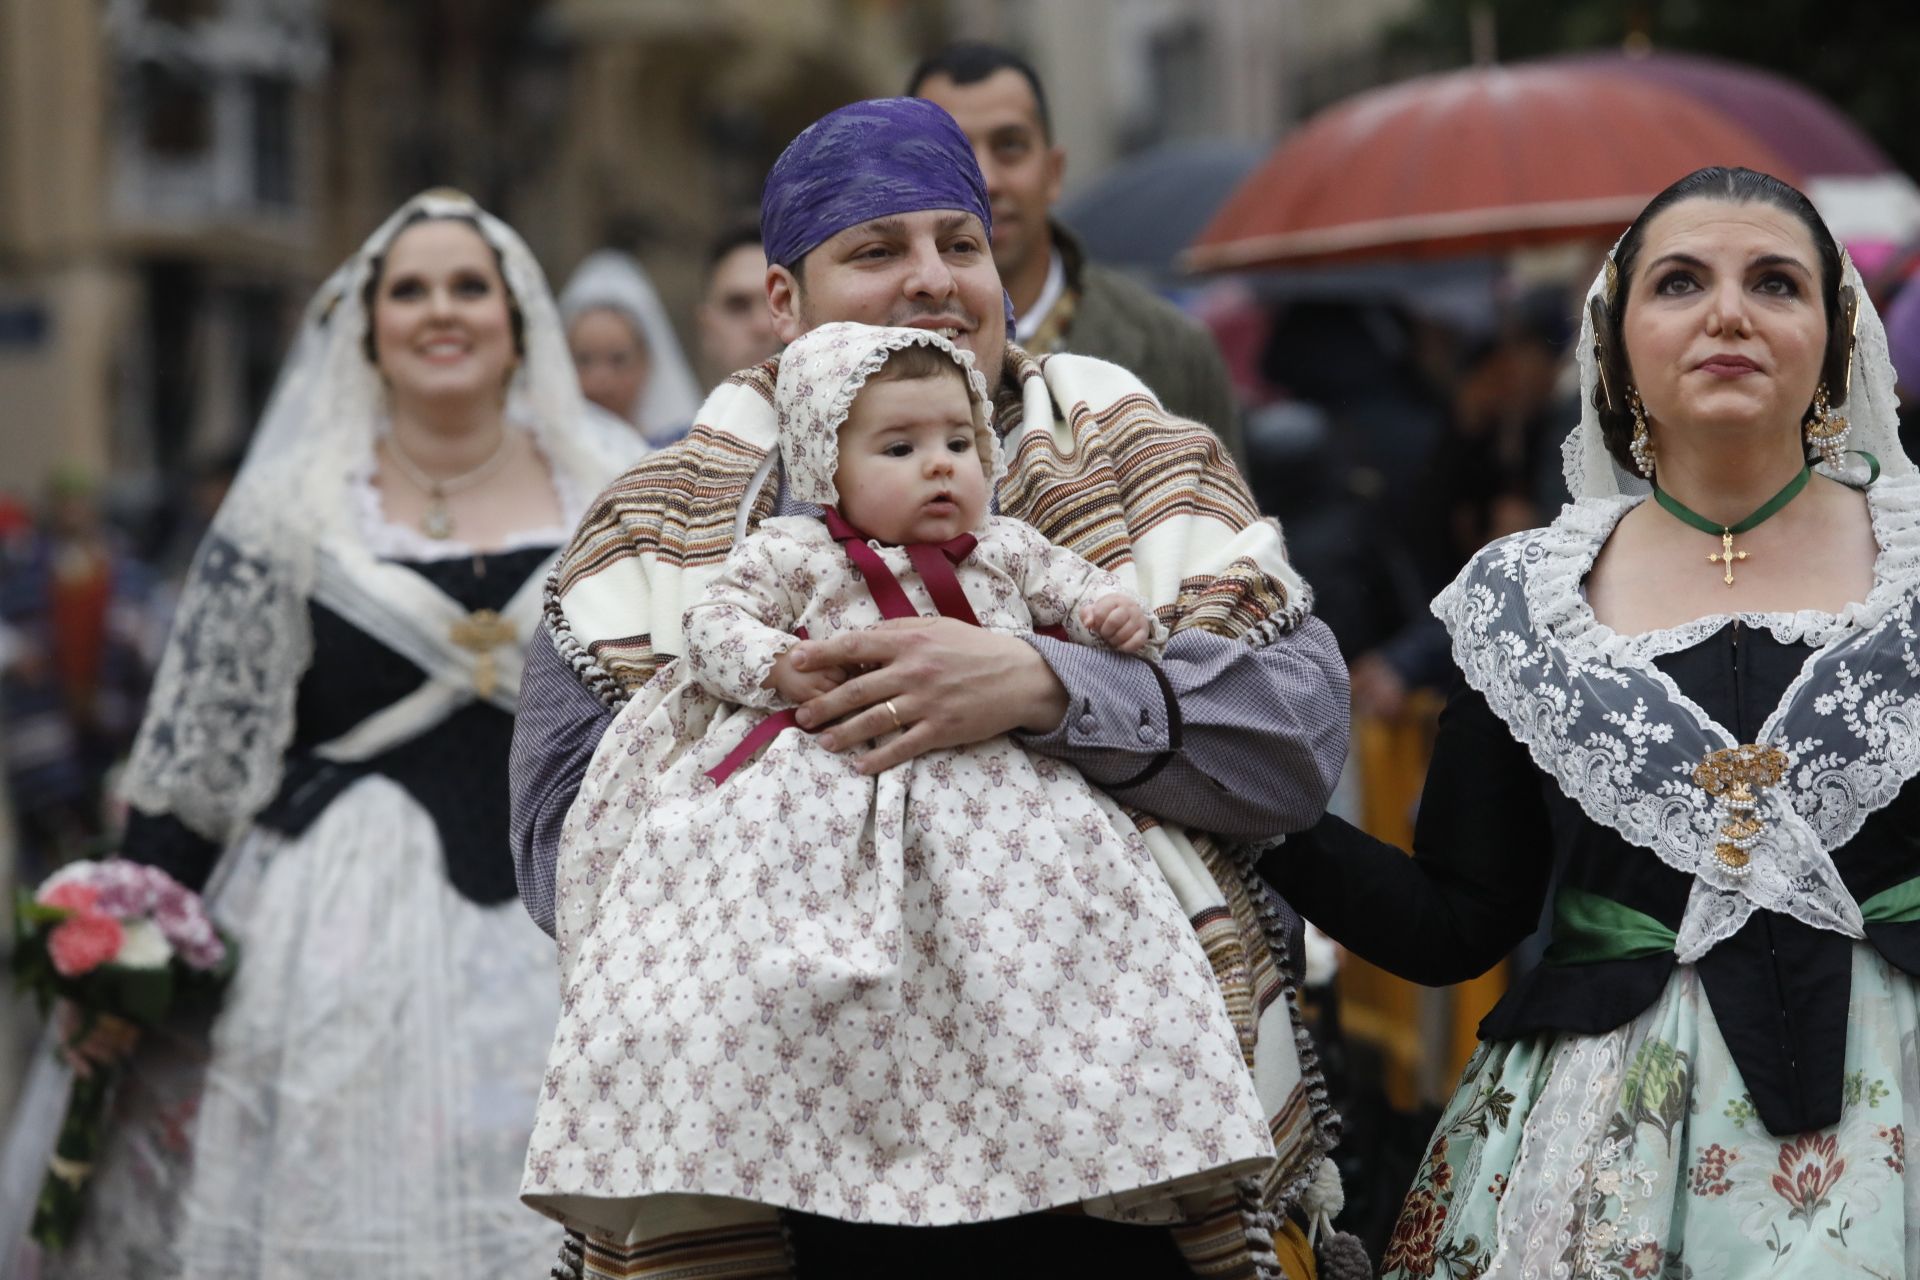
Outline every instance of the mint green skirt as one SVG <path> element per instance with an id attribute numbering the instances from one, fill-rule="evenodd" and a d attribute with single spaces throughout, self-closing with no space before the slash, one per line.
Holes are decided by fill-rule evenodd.
<path id="1" fill-rule="evenodd" d="M 1665 1280 L 1882 1278 L 1920 1277 L 1920 1176 L 1908 1170 L 1906 1139 L 1920 1118 L 1920 999 L 1912 979 L 1863 943 L 1854 948 L 1843 1112 L 1836 1126 L 1787 1138 L 1767 1134 L 1720 1033 L 1694 968 L 1679 966 L 1658 1000 L 1634 1021 L 1601 1035 L 1550 1035 L 1483 1045 L 1468 1065 L 1414 1181 L 1382 1263 L 1382 1280 L 1500 1280 L 1541 1277 Z"/>

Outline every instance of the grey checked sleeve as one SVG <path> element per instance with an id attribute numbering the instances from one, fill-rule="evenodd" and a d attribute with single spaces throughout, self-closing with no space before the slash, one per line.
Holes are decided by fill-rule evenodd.
<path id="1" fill-rule="evenodd" d="M 1314 618 L 1262 648 L 1202 631 L 1174 634 L 1158 667 L 1139 658 L 1037 636 L 1030 641 L 1068 691 L 1070 710 L 1052 733 L 1018 735 L 1031 748 L 1074 765 L 1109 793 L 1167 821 L 1237 839 L 1258 840 L 1305 829 L 1320 819 L 1345 761 L 1349 729 L 1349 676 L 1330 629 Z"/>
<path id="2" fill-rule="evenodd" d="M 556 866 L 562 824 L 600 740 L 614 715 L 584 687 L 570 667 L 560 658 L 545 627 L 537 630 L 528 647 L 509 760 L 510 838 L 519 893 L 527 912 L 550 936 L 554 933 Z"/>

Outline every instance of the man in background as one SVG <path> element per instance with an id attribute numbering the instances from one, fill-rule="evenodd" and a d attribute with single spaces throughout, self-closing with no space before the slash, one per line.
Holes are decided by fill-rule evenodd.
<path id="1" fill-rule="evenodd" d="M 1012 50 L 982 43 L 957 43 L 929 57 L 913 71 L 906 93 L 935 102 L 953 116 L 969 140 L 986 181 L 993 218 L 992 253 L 1017 315 L 1013 342 L 1036 355 L 1063 350 L 1111 361 L 1133 372 L 1159 397 L 1167 411 L 1208 425 L 1238 461 L 1243 459 L 1240 419 L 1225 366 L 1210 335 L 1180 310 L 1120 273 L 1088 261 L 1076 238 L 1049 215 L 1060 194 L 1066 151 L 1053 141 L 1045 91 L 1033 67 Z"/>
<path id="2" fill-rule="evenodd" d="M 728 230 L 710 247 L 705 288 L 695 313 L 704 386 L 711 387 L 735 371 L 755 365 L 780 351 L 766 294 L 767 265 L 758 223 L 745 223 Z"/>

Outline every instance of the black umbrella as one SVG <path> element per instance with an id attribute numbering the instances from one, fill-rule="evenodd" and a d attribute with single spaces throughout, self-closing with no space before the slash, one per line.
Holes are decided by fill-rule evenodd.
<path id="1" fill-rule="evenodd" d="M 1187 140 L 1162 143 L 1109 169 L 1056 210 L 1056 215 L 1080 237 L 1092 260 L 1168 281 L 1180 276 L 1174 260 L 1194 239 L 1227 197 L 1270 150 L 1255 143 L 1213 140 Z"/>

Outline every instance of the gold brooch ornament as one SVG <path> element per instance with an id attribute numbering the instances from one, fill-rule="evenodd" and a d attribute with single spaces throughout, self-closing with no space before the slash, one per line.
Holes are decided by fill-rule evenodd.
<path id="1" fill-rule="evenodd" d="M 1750 850 L 1766 830 L 1766 822 L 1757 815 L 1759 792 L 1782 782 L 1790 761 L 1780 748 L 1752 744 L 1710 751 L 1693 772 L 1693 781 L 1716 800 L 1720 839 L 1715 848 L 1715 856 L 1732 878 L 1744 878 L 1750 871 Z"/>
<path id="2" fill-rule="evenodd" d="M 452 642 L 475 655 L 473 682 L 476 695 L 483 699 L 491 696 L 498 684 L 495 650 L 517 643 L 517 633 L 513 623 L 493 610 L 482 608 L 451 624 L 448 635 Z"/>

